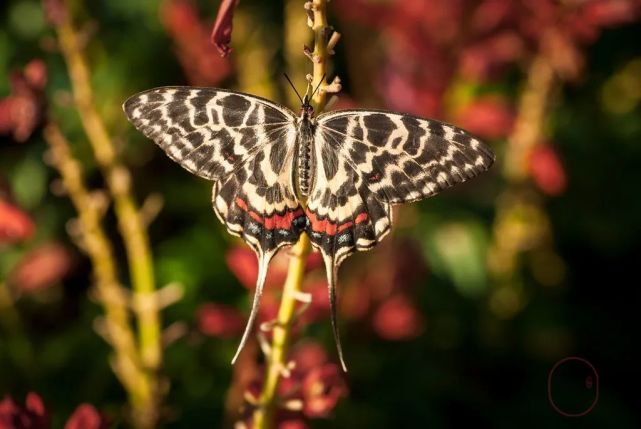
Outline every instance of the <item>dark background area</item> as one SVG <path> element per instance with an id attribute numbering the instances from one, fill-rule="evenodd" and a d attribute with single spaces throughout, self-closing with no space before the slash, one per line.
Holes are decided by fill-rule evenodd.
<path id="1" fill-rule="evenodd" d="M 533 195 L 549 222 L 550 236 L 545 245 L 561 263 L 563 275 L 551 284 L 543 284 L 526 256 L 537 252 L 529 248 L 505 287 L 516 301 L 509 313 L 494 305 L 497 282 L 486 262 L 501 194 L 510 186 L 501 172 L 512 129 L 507 125 L 485 138 L 498 154 L 498 164 L 486 175 L 458 189 L 398 210 L 398 224 L 389 238 L 375 250 L 349 258 L 340 273 L 343 344 L 350 369 L 346 378 L 349 390 L 328 419 L 309 420 L 310 427 L 386 428 L 391 427 L 461 427 L 636 428 L 641 426 L 639 326 L 639 284 L 641 197 L 641 74 L 632 73 L 621 96 L 633 107 L 613 112 L 606 100 L 608 85 L 630 67 L 641 70 L 641 27 L 638 22 L 624 22 L 604 29 L 597 39 L 580 47 L 585 64 L 576 80 L 560 80 L 550 96 L 545 123 L 546 144 L 553 147 L 567 184 L 552 196 L 532 181 L 517 188 Z M 180 59 L 188 44 L 204 43 L 199 39 L 180 41 L 180 22 L 157 1 L 135 2 L 87 2 L 82 14 L 88 36 L 87 52 L 97 106 L 132 173 L 138 201 L 157 193 L 165 200 L 162 210 L 149 229 L 158 286 L 178 281 L 184 287 L 184 299 L 163 311 L 164 326 L 179 322 L 187 327 L 185 335 L 166 349 L 164 371 L 171 383 L 167 404 L 167 428 L 222 426 L 233 369 L 229 364 L 239 337 L 211 338 L 199 330 L 198 309 L 207 302 L 225 303 L 248 315 L 248 290 L 240 284 L 230 251 L 245 245 L 227 234 L 210 209 L 211 184 L 182 170 L 126 122 L 119 105 L 131 94 L 159 85 L 196 84 L 232 88 L 276 99 L 296 108 L 281 72 L 288 70 L 301 89 L 310 64 L 288 52 L 285 43 L 293 27 L 308 35 L 301 3 L 298 20 L 291 24 L 282 12 L 291 2 L 242 1 L 235 19 L 232 57 L 208 63 L 230 71 L 218 77 L 187 69 Z M 47 146 L 37 129 L 22 143 L 8 134 L 0 136 L 0 176 L 14 203 L 36 224 L 33 236 L 21 243 L 0 244 L 0 283 L 17 290 L 12 307 L 20 323 L 0 326 L 0 395 L 9 395 L 21 402 L 28 392 L 38 392 L 60 427 L 79 403 L 89 402 L 119 423 L 125 394 L 108 366 L 109 347 L 91 328 L 102 309 L 88 297 L 92 282 L 91 265 L 69 238 L 65 225 L 76 215 L 68 199 L 50 192 L 59 174 L 42 160 Z M 429 74 L 403 87 L 419 100 L 403 106 L 387 95 L 397 87 L 395 75 L 409 59 L 397 60 L 398 27 L 372 19 L 369 9 L 363 9 L 363 20 L 355 19 L 345 1 L 332 4 L 330 23 L 344 34 L 333 60 L 344 84 L 338 108 L 352 105 L 405 110 L 424 116 L 436 116 L 466 128 L 452 105 L 464 107 L 487 93 L 502 98 L 513 118 L 519 115 L 518 99 L 536 48 L 508 64 L 500 73 L 475 81 L 453 71 L 433 97 L 449 100 L 433 110 L 421 104 L 429 94 Z M 0 98 L 10 94 L 10 74 L 35 58 L 46 63 L 48 112 L 60 125 L 84 166 L 91 188 L 104 186 L 70 98 L 68 74 L 37 0 L 11 0 L 0 5 Z M 548 399 L 548 376 L 556 363 L 571 355 L 589 361 L 597 371 L 599 396 L 596 406 L 583 417 L 565 417 L 556 412 Z M 18 263 L 35 249 L 53 241 L 64 246 L 68 271 L 37 290 L 29 291 L 10 281 Z M 560 409 L 579 412 L 588 408 L 595 396 L 595 379 L 578 360 L 566 362 L 552 377 L 553 400 Z M 327 313 L 306 326 L 304 335 L 322 343 L 335 361 Z M 125 260 L 112 211 L 103 222 L 117 246 L 122 275 L 126 279 Z M 196 9 L 207 32 L 214 19 L 218 3 L 201 1 Z M 399 295 L 409 304 L 383 313 L 384 302 Z M 386 317 L 411 321 L 394 331 L 384 330 Z M 350 308 L 347 297 L 369 303 L 363 311 Z M 428 70 L 438 56 L 421 58 Z M 402 2 L 370 2 L 405 7 Z M 198 51 L 214 56 L 213 47 Z M 480 2 L 463 2 L 473 9 Z"/>

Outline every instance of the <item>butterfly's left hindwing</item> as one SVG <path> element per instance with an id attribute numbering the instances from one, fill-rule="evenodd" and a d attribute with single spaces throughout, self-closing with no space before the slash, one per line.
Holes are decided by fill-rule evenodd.
<path id="1" fill-rule="evenodd" d="M 245 94 L 213 88 L 165 87 L 142 92 L 128 99 L 123 107 L 130 121 L 148 137 L 154 140 L 171 158 L 189 171 L 204 178 L 215 181 L 213 203 L 215 212 L 231 233 L 241 236 L 261 255 L 275 252 L 279 247 L 296 242 L 300 233 L 298 225 L 304 221 L 302 211 L 294 195 L 290 175 L 296 138 L 295 117 L 288 109 L 263 99 Z"/>
<path id="2" fill-rule="evenodd" d="M 212 88 L 166 87 L 149 90 L 133 96 L 124 103 L 123 108 L 132 124 L 160 146 L 168 156 L 192 173 L 215 182 L 212 200 L 215 213 L 230 233 L 242 237 L 258 254 L 259 270 L 252 310 L 234 360 L 237 358 L 248 338 L 256 316 L 270 259 L 280 247 L 297 242 L 305 223 L 305 215 L 296 198 L 291 178 L 296 138 L 295 116 L 290 110 L 261 98 L 231 91 Z"/>

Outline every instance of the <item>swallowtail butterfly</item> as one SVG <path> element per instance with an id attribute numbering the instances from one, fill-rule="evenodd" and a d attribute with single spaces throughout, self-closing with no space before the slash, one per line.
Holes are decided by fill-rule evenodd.
<path id="1" fill-rule="evenodd" d="M 338 332 L 335 305 L 338 267 L 345 258 L 354 252 L 370 249 L 389 233 L 392 222 L 390 205 L 420 200 L 473 177 L 488 169 L 494 161 L 494 155 L 484 144 L 459 128 L 440 122 L 392 112 L 371 110 L 351 110 L 333 111 L 315 116 L 307 95 L 303 100 L 300 116 L 285 107 L 259 97 L 222 89 L 186 87 L 162 87 L 139 93 L 125 101 L 123 108 L 130 122 L 165 151 L 170 158 L 192 173 L 213 182 L 212 202 L 215 213 L 230 233 L 243 238 L 256 253 L 259 261 L 259 273 L 251 313 L 234 361 L 245 344 L 255 320 L 269 261 L 281 247 L 294 244 L 305 231 L 313 246 L 321 252 L 326 266 L 333 331 L 341 363 L 345 369 Z"/>

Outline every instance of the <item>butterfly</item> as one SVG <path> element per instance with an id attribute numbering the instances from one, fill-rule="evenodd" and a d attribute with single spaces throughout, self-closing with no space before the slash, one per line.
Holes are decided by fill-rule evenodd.
<path id="1" fill-rule="evenodd" d="M 336 317 L 336 290 L 338 267 L 351 253 L 371 249 L 389 232 L 392 224 L 391 205 L 416 201 L 474 177 L 489 168 L 494 160 L 494 154 L 486 145 L 463 130 L 441 122 L 393 112 L 373 110 L 339 110 L 315 115 L 308 96 L 303 97 L 299 116 L 288 108 L 260 97 L 223 89 L 176 86 L 156 88 L 134 95 L 123 104 L 123 109 L 130 122 L 165 151 L 167 155 L 191 173 L 213 182 L 212 205 L 217 216 L 231 234 L 242 237 L 257 255 L 259 268 L 257 283 L 250 315 L 233 363 L 246 343 L 256 317 L 269 262 L 281 247 L 296 243 L 303 232 L 307 234 L 314 248 L 321 252 L 326 268 L 332 327 L 338 355 L 344 370 L 345 366 Z"/>

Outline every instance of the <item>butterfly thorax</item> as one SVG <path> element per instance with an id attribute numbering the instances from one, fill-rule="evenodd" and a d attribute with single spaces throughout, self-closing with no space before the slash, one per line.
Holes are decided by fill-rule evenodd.
<path id="1" fill-rule="evenodd" d="M 311 172 L 314 166 L 313 145 L 315 125 L 311 116 L 310 112 L 305 109 L 304 105 L 301 117 L 298 122 L 298 129 L 296 147 L 296 164 L 295 178 L 294 182 L 297 187 L 297 191 L 300 196 L 304 197 L 308 197 L 312 184 L 312 177 Z"/>

